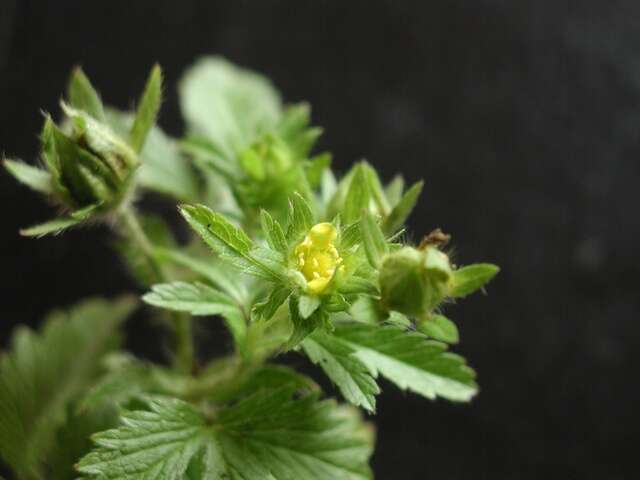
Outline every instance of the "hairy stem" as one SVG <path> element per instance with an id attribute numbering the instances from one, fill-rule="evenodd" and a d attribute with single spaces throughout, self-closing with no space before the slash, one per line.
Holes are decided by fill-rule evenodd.
<path id="1" fill-rule="evenodd" d="M 169 280 L 166 275 L 156 257 L 153 245 L 144 231 L 139 221 L 136 213 L 134 209 L 131 205 L 126 205 L 120 209 L 118 217 L 119 223 L 124 233 L 129 240 L 136 244 L 149 263 L 152 269 L 157 282 L 165 282 Z M 174 359 L 174 364 L 175 368 L 184 373 L 191 373 L 194 362 L 194 352 L 191 320 L 190 316 L 184 314 L 174 313 L 170 315 L 174 332 L 176 344 L 176 353 Z"/>

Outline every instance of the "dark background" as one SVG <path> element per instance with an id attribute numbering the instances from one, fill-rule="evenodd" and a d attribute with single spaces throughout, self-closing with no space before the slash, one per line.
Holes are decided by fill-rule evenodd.
<path id="1" fill-rule="evenodd" d="M 384 384 L 377 421 L 379 439 L 373 465 L 379 479 L 635 479 L 631 467 L 637 463 L 638 409 L 637 367 L 640 264 L 638 207 L 640 99 L 640 1 L 602 1 L 445 0 L 417 2 L 135 1 L 119 2 L 0 0 L 0 153 L 32 160 L 37 152 L 36 135 L 42 123 L 40 109 L 55 112 L 71 66 L 81 63 L 108 102 L 126 108 L 141 89 L 150 66 L 158 60 L 165 69 L 168 87 L 160 122 L 172 135 L 182 133 L 174 82 L 198 55 L 216 53 L 269 75 L 288 101 L 310 100 L 316 122 L 327 129 L 320 146 L 334 151 L 336 167 L 343 172 L 356 159 L 367 157 L 388 179 L 399 170 L 410 180 L 426 179 L 425 193 L 409 225 L 417 236 L 439 226 L 453 235 L 458 262 L 492 261 L 504 269 L 485 295 L 478 295 L 448 310 L 461 326 L 463 341 L 459 349 L 478 371 L 482 392 L 470 406 L 427 401 Z M 0 312 L 0 333 L 3 346 L 16 323 L 36 324 L 46 311 L 88 295 L 121 293 L 133 285 L 109 248 L 108 232 L 97 228 L 36 241 L 18 238 L 17 229 L 47 218 L 53 213 L 35 196 L 2 173 L 0 177 Z M 142 322 L 132 326 L 131 348 L 155 359 L 160 354 L 149 346 L 150 327 Z"/>

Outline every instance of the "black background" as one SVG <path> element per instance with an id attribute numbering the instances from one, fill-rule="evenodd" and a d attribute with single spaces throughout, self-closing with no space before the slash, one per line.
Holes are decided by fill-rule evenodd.
<path id="1" fill-rule="evenodd" d="M 409 224 L 416 237 L 438 226 L 453 235 L 458 262 L 492 261 L 504 269 L 485 295 L 478 295 L 447 311 L 460 324 L 463 340 L 459 349 L 478 371 L 482 392 L 470 406 L 427 401 L 384 384 L 377 417 L 379 439 L 373 465 L 379 479 L 538 479 L 631 478 L 639 427 L 637 373 L 640 272 L 638 205 L 640 100 L 640 3 L 636 1 L 546 1 L 449 0 L 416 2 L 236 1 L 59 1 L 0 0 L 0 152 L 32 160 L 37 152 L 36 135 L 42 123 L 40 109 L 55 112 L 71 66 L 81 63 L 109 103 L 126 108 L 140 91 L 152 62 L 159 61 L 165 69 L 168 88 L 160 122 L 172 135 L 182 133 L 174 82 L 198 55 L 216 53 L 269 75 L 288 101 L 309 100 L 314 107 L 314 121 L 327 129 L 320 146 L 334 151 L 338 171 L 364 156 L 388 178 L 400 170 L 409 180 L 426 179 L 425 193 Z M 52 212 L 35 196 L 2 173 L 0 177 L 0 332 L 3 346 L 16 323 L 36 324 L 47 310 L 91 294 L 116 294 L 134 286 L 110 249 L 108 232 L 100 229 L 78 231 L 37 241 L 18 238 L 17 229 L 48 218 Z M 146 357 L 161 358 L 148 336 L 160 334 L 142 320 L 131 325 L 130 347 Z M 173 216 L 172 205 L 159 205 Z"/>

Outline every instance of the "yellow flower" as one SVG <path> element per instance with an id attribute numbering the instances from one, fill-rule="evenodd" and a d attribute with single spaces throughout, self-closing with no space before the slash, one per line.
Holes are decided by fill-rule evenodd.
<path id="1" fill-rule="evenodd" d="M 307 281 L 307 291 L 313 294 L 319 294 L 323 292 L 331 280 L 336 270 L 345 268 L 341 264 L 343 261 L 335 247 L 334 243 L 337 237 L 337 229 L 330 223 L 325 222 L 318 224 L 311 228 L 304 240 L 295 248 L 295 252 L 298 268 Z"/>

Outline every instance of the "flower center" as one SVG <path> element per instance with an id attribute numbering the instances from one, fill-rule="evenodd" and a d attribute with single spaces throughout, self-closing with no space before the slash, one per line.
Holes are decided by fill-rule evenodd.
<path id="1" fill-rule="evenodd" d="M 299 270 L 304 276 L 307 281 L 307 290 L 312 293 L 317 294 L 321 293 L 325 289 L 343 260 L 335 247 L 334 242 L 337 237 L 337 232 L 335 227 L 330 223 L 325 222 L 318 224 L 311 228 L 304 240 L 295 248 L 295 253 Z"/>

